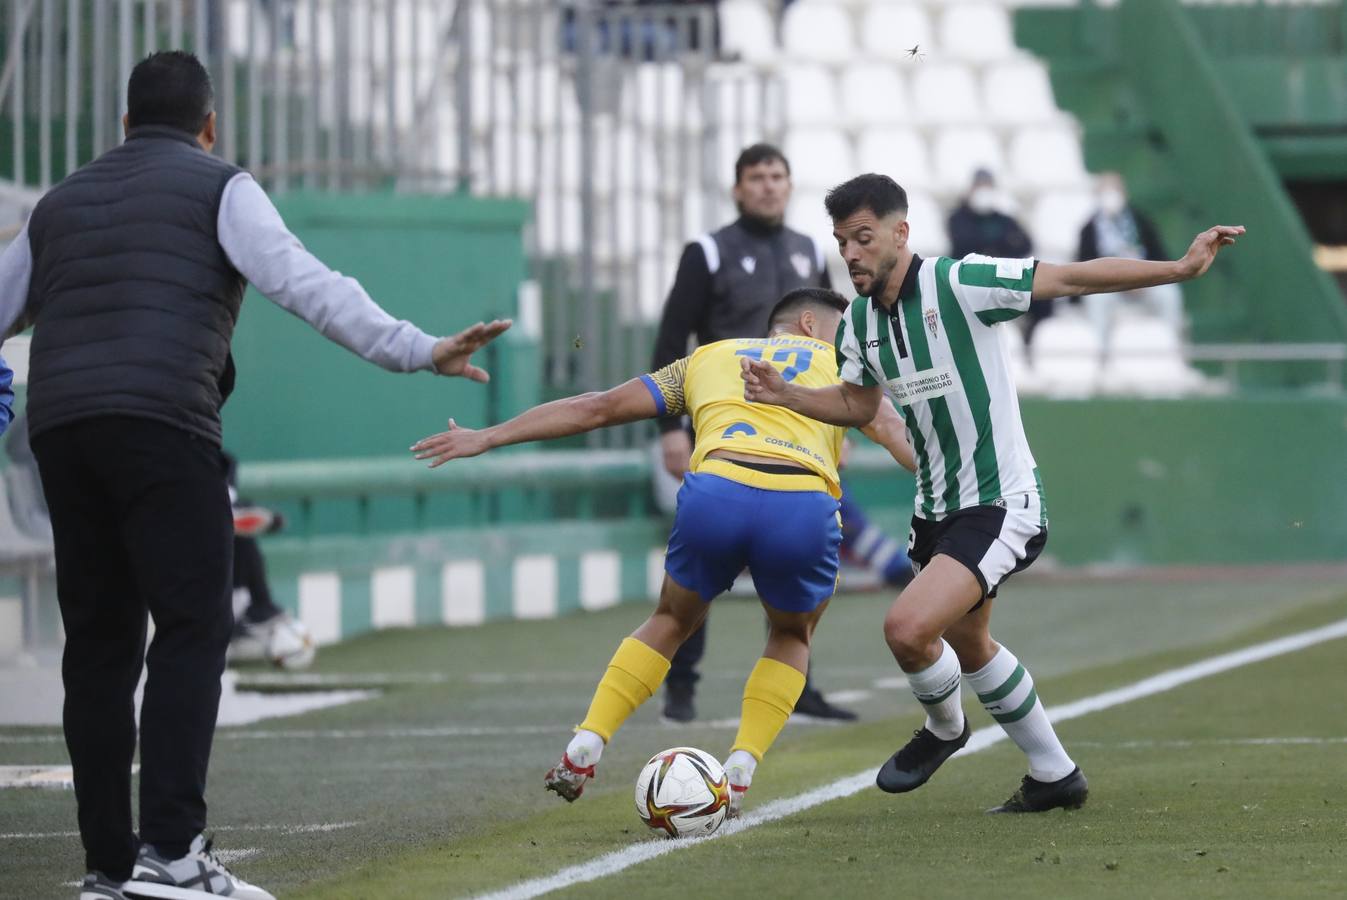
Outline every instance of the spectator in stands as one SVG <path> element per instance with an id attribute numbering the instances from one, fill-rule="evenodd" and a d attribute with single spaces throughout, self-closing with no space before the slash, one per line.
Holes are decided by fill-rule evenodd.
<path id="1" fill-rule="evenodd" d="M 760 337 L 766 334 L 768 314 L 781 296 L 798 287 L 830 287 L 823 251 L 811 237 L 785 227 L 784 216 L 791 195 L 790 165 L 779 148 L 758 143 L 743 150 L 736 162 L 733 196 L 741 217 L 715 232 L 702 235 L 685 247 L 662 315 L 653 355 L 652 370 L 658 370 L 689 353 L 689 339 L 695 336 L 698 345 L 739 337 Z M 871 524 L 844 487 L 841 512 L 843 519 L 843 553 L 870 568 L 892 585 L 902 585 L 911 579 L 911 567 L 901 544 L 887 538 Z M 666 684 L 665 716 L 678 722 L 695 718 L 694 697 L 698 663 L 704 652 L 707 628 L 703 626 L 677 650 Z M 693 439 L 680 418 L 660 419 L 662 456 L 665 469 L 674 479 L 682 479 L 691 458 Z M 855 713 L 830 704 L 809 680 L 794 711 L 823 718 L 854 719 Z"/>
<path id="2" fill-rule="evenodd" d="M 471 354 L 510 326 L 509 321 L 478 325 L 439 341 L 382 310 L 355 281 L 331 270 L 303 249 L 252 176 L 210 153 L 217 133 L 210 77 L 195 56 L 177 51 L 154 53 L 136 65 L 128 81 L 125 142 L 70 175 L 40 199 L 25 227 L 0 257 L 0 338 L 34 324 L 27 407 L 31 439 L 53 525 L 58 595 L 66 638 L 62 670 L 65 691 L 64 724 L 87 868 L 82 895 L 112 900 L 135 894 L 124 883 L 154 881 L 156 896 L 218 894 L 242 900 L 272 900 L 272 895 L 230 874 L 206 840 L 205 784 L 231 627 L 232 525 L 221 446 L 221 409 L 235 379 L 230 342 L 247 283 L 360 357 L 393 371 L 426 370 L 485 381 L 488 375 L 470 363 Z M 138 739 L 132 698 L 144 665 L 148 670 L 140 726 L 140 835 L 132 830 L 131 767 Z M 157 628 L 146 656 L 147 610 Z"/>
<path id="3" fill-rule="evenodd" d="M 997 208 L 998 198 L 995 177 L 990 170 L 983 168 L 975 171 L 970 189 L 960 204 L 949 217 L 948 230 L 951 246 L 951 257 L 961 259 L 970 253 L 1003 258 L 1025 258 L 1032 254 L 1032 243 L 1026 231 L 1016 219 Z"/>
<path id="4" fill-rule="evenodd" d="M 14 396 L 12 388 L 13 372 L 6 365 L 4 359 L 0 356 L 0 434 L 3 434 L 8 427 L 12 418 L 12 407 Z"/>
<path id="5" fill-rule="evenodd" d="M 1082 261 L 1103 257 L 1117 257 L 1142 260 L 1168 260 L 1157 230 L 1149 218 L 1129 203 L 1124 179 L 1119 172 L 1107 172 L 1100 175 L 1097 182 L 1098 209 L 1081 230 L 1077 258 Z M 1088 318 L 1097 330 L 1103 345 L 1107 346 L 1114 317 L 1120 305 L 1140 308 L 1163 320 L 1179 334 L 1183 329 L 1182 292 L 1177 284 L 1165 284 L 1130 292 L 1088 295 L 1081 298 Z"/>
<path id="6" fill-rule="evenodd" d="M 1015 218 L 997 208 L 999 198 L 994 174 L 985 167 L 975 171 L 969 191 L 948 219 L 947 228 L 950 240 L 952 258 L 961 259 L 971 253 L 1000 258 L 1025 258 L 1032 255 L 1032 242 L 1027 232 Z M 1038 323 L 1053 312 L 1052 302 L 1033 305 L 1024 317 L 1026 337 L 1030 336 Z"/>

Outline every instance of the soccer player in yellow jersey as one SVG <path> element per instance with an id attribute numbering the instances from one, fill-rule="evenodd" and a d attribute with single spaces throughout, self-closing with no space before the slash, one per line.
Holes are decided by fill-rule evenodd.
<path id="1" fill-rule="evenodd" d="M 681 491 L 666 559 L 666 573 L 656 611 L 619 646 L 596 689 L 586 715 L 559 761 L 546 775 L 545 786 L 571 802 L 580 796 L 607 743 L 625 720 L 660 688 L 675 651 L 701 623 L 711 602 L 747 567 L 770 621 L 767 645 L 744 687 L 741 724 L 725 766 L 730 782 L 730 815 L 737 815 L 757 764 L 784 726 L 804 686 L 812 633 L 836 586 L 840 540 L 838 461 L 844 430 L 778 407 L 745 402 L 740 372 L 743 357 L 777 366 L 786 381 L 816 388 L 839 384 L 833 344 L 847 301 L 829 289 L 803 288 L 788 293 L 771 312 L 768 337 L 712 342 L 662 369 L 603 392 L 576 396 L 537 406 L 507 422 L 481 430 L 463 429 L 450 420 L 448 431 L 424 439 L 412 448 L 418 459 L 433 459 L 432 466 L 506 445 L 561 437 L 651 417 L 690 414 L 698 438 Z M 873 421 L 862 430 L 911 471 L 915 461 L 904 423 L 890 403 L 882 403 Z"/>

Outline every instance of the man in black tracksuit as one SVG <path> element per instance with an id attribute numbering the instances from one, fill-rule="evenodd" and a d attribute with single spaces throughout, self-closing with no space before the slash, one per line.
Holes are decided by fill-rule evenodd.
<path id="1" fill-rule="evenodd" d="M 73 766 L 79 825 L 88 871 L 80 897 L 107 900 L 139 896 L 136 885 L 193 886 L 247 900 L 266 900 L 272 895 L 228 873 L 201 834 L 206 824 L 205 784 L 232 621 L 231 597 L 233 523 L 221 445 L 221 409 L 235 381 L 230 343 L 247 282 L 351 352 L 392 371 L 424 370 L 485 380 L 468 355 L 510 325 L 499 321 L 438 340 L 382 311 L 355 281 L 326 268 L 290 234 L 264 192 L 247 173 L 213 155 L 215 116 L 210 78 L 195 57 L 178 51 L 153 54 L 137 65 L 129 78 L 125 142 L 72 174 L 46 194 L 0 260 L 0 339 L 33 325 L 27 407 L 31 439 L 50 513 L 56 557 L 58 596 L 66 636 L 63 663 L 65 737 Z M 140 835 L 132 829 L 131 766 L 138 739 L 132 698 L 145 662 L 148 670 L 140 724 Z M 146 655 L 147 611 L 154 619 L 156 632 Z"/>
<path id="2" fill-rule="evenodd" d="M 783 226 L 791 191 L 789 163 L 779 149 L 759 143 L 744 149 L 736 162 L 733 195 L 741 216 L 734 222 L 685 246 L 660 322 L 651 367 L 653 372 L 687 355 L 689 338 L 695 336 L 698 346 L 725 339 L 765 336 L 770 309 L 788 292 L 799 287 L 831 287 L 823 250 L 812 238 Z M 901 584 L 910 579 L 911 569 L 899 543 L 878 534 L 845 492 L 842 499 L 843 551 L 865 563 L 890 583 Z M 698 676 L 696 668 L 704 652 L 707 630 L 705 624 L 682 645 L 673 658 L 666 684 L 665 717 L 688 722 L 695 717 L 693 697 Z M 662 457 L 666 471 L 680 480 L 686 472 L 694 443 L 681 418 L 660 419 Z M 856 714 L 829 703 L 810 680 L 795 707 L 797 713 L 832 719 L 854 719 Z"/>

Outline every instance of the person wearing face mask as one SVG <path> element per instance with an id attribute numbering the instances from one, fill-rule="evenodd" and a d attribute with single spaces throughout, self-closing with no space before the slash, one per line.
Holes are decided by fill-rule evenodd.
<path id="1" fill-rule="evenodd" d="M 1162 260 L 1168 258 L 1153 222 L 1128 202 L 1124 178 L 1117 172 L 1105 172 L 1099 177 L 1097 185 L 1098 209 L 1081 230 L 1077 259 L 1082 261 L 1103 257 L 1113 257 L 1142 260 Z M 1102 342 L 1107 343 L 1119 304 L 1139 307 L 1166 322 L 1178 333 L 1183 329 L 1182 292 L 1176 284 L 1166 284 L 1128 292 L 1096 294 L 1080 298 L 1089 319 L 1099 333 Z"/>
<path id="2" fill-rule="evenodd" d="M 960 259 L 971 253 L 1007 258 L 1020 258 L 1030 256 L 1033 242 L 1017 220 L 997 209 L 998 195 L 994 175 L 990 170 L 983 168 L 975 171 L 970 189 L 962 203 L 951 214 L 947 223 L 953 258 Z"/>

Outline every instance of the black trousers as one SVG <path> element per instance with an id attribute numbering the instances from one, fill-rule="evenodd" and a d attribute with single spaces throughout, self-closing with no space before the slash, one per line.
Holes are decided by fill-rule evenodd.
<path id="1" fill-rule="evenodd" d="M 270 591 L 265 562 L 256 539 L 251 537 L 235 536 L 233 542 L 233 585 L 235 590 L 244 589 L 248 590 L 249 602 L 244 611 L 237 617 L 239 621 L 260 622 L 267 620 L 281 612 Z"/>
<path id="2" fill-rule="evenodd" d="M 206 823 L 205 784 L 220 694 L 220 683 L 231 629 L 232 521 L 223 457 L 217 446 L 178 428 L 147 419 L 113 416 L 84 420 L 42 433 L 32 442 L 50 511 L 55 545 L 59 602 L 66 636 L 62 672 L 65 689 L 64 730 L 73 769 L 80 832 L 88 866 L 119 880 L 129 877 L 138 845 L 132 826 L 130 771 L 137 740 L 133 696 L 144 662 L 148 668 L 140 728 L 140 837 L 171 857 L 180 856 Z M 155 622 L 155 636 L 146 655 L 147 610 Z"/>

